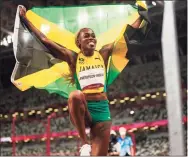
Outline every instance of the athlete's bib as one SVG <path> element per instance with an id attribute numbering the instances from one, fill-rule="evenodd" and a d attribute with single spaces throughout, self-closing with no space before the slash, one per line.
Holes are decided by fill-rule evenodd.
<path id="1" fill-rule="evenodd" d="M 81 90 L 85 93 L 100 93 L 104 91 L 105 81 L 106 76 L 105 75 L 106 73 L 104 61 L 102 57 L 99 53 L 100 52 L 95 51 L 93 56 L 89 57 L 84 56 L 81 52 L 80 54 L 79 52 L 76 65 L 76 72 L 78 81 L 80 85 Z"/>

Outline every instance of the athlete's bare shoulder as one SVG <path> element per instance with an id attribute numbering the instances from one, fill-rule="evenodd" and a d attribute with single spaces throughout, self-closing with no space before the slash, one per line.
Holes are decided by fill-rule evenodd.
<path id="1" fill-rule="evenodd" d="M 77 53 L 73 51 L 69 50 L 68 56 L 69 60 L 67 63 L 68 63 L 70 68 L 73 69 L 76 67 L 77 57 L 78 57 L 78 53 Z"/>
<path id="2" fill-rule="evenodd" d="M 103 58 L 106 64 L 108 62 L 109 56 L 110 56 L 113 49 L 114 43 L 109 43 L 111 44 L 104 45 L 99 51 L 99 52 Z"/>

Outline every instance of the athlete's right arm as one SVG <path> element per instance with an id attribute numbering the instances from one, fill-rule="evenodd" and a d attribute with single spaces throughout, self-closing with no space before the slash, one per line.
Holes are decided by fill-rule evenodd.
<path id="1" fill-rule="evenodd" d="M 72 51 L 57 44 L 51 40 L 49 39 L 41 32 L 27 19 L 26 14 L 26 9 L 24 7 L 20 7 L 20 17 L 21 19 L 24 23 L 36 36 L 50 51 L 51 54 L 55 57 L 61 60 L 65 61 L 69 63 L 71 63 L 71 57 Z"/>

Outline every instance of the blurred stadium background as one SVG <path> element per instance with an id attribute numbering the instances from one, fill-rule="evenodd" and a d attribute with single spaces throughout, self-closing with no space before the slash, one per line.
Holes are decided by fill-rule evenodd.
<path id="1" fill-rule="evenodd" d="M 79 145 L 79 137 L 70 123 L 65 99 L 55 94 L 49 94 L 45 91 L 32 89 L 25 92 L 21 92 L 12 85 L 10 81 L 10 76 L 15 64 L 12 45 L 12 36 L 17 5 L 22 4 L 28 8 L 35 6 L 81 5 L 94 4 L 102 4 L 131 3 L 126 1 L 112 0 L 55 0 L 3 0 L 1 6 L 1 12 L 0 51 L 0 143 L 0 156 L 22 155 L 35 156 L 45 155 L 50 152 L 51 155 L 78 155 Z M 110 102 L 110 107 L 113 120 L 113 129 L 117 131 L 120 126 L 125 126 L 132 137 L 135 144 L 136 155 L 169 155 L 169 141 L 167 121 L 166 98 L 164 83 L 161 43 L 159 45 L 146 51 L 139 56 L 135 56 L 130 65 L 125 69 L 121 75 L 110 88 L 108 93 Z M 184 132 L 185 150 L 187 153 L 187 61 L 187 45 L 187 1 L 176 1 L 176 24 L 178 36 L 178 48 L 180 60 L 181 84 L 181 88 L 183 104 L 182 107 Z M 150 15 L 152 18 L 152 27 L 150 35 L 156 40 L 161 38 L 162 22 L 164 2 L 160 1 L 146 1 L 149 8 Z"/>

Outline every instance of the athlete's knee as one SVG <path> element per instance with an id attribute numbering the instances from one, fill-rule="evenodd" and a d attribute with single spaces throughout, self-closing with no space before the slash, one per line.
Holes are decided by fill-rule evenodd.
<path id="1" fill-rule="evenodd" d="M 74 101 L 72 102 L 84 101 L 84 95 L 80 90 L 76 90 L 76 91 L 71 92 L 69 98 L 69 100 Z"/>
<path id="2" fill-rule="evenodd" d="M 71 108 L 80 108 L 80 107 L 84 108 L 85 104 L 85 100 L 84 95 L 81 91 L 77 90 L 72 92 L 71 91 L 68 102 L 69 106 L 71 106 Z"/>

